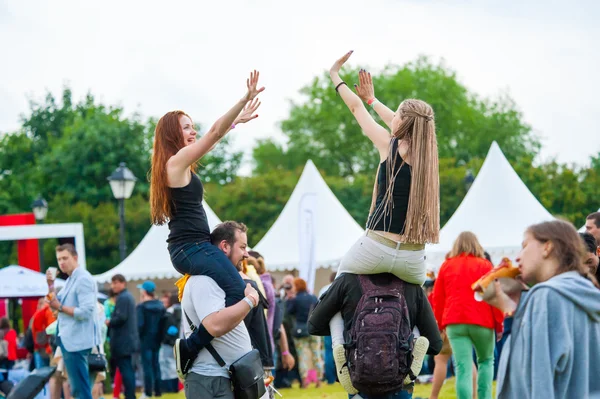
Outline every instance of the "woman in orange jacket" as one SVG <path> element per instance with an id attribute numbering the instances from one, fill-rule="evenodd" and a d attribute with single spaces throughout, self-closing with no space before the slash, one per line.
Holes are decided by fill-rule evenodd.
<path id="1" fill-rule="evenodd" d="M 498 341 L 502 336 L 503 326 L 503 316 L 500 311 L 486 303 L 476 301 L 471 285 L 493 268 L 492 264 L 484 258 L 484 251 L 474 234 L 470 232 L 462 232 L 456 240 L 451 251 L 439 271 L 433 293 L 434 311 L 440 330 L 446 332 L 455 358 L 457 399 L 469 399 L 473 398 L 472 373 L 472 352 L 474 347 L 476 352 L 479 371 L 477 379 L 478 398 L 491 398 L 494 360 L 494 330 Z"/>

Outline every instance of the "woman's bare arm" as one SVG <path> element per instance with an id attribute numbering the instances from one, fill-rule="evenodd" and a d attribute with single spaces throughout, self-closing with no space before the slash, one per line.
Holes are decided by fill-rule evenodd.
<path id="1" fill-rule="evenodd" d="M 352 50 L 336 61 L 330 70 L 330 76 L 340 96 L 349 109 L 352 113 L 366 135 L 373 143 L 379 151 L 382 160 L 386 159 L 390 140 L 390 135 L 388 131 L 376 122 L 367 110 L 360 99 L 343 81 L 339 75 L 339 71 L 344 63 L 348 60 L 352 53 Z"/>
<path id="2" fill-rule="evenodd" d="M 173 174 L 178 175 L 185 172 L 187 168 L 198 161 L 212 149 L 231 129 L 233 123 L 240 114 L 248 102 L 253 100 L 258 94 L 264 90 L 264 86 L 258 89 L 257 86 L 260 72 L 254 71 L 247 80 L 247 92 L 236 104 L 213 124 L 207 133 L 196 142 L 179 150 L 175 155 L 171 157 L 167 163 L 167 170 L 170 177 L 173 172 Z M 250 120 L 257 116 L 253 116 Z"/>

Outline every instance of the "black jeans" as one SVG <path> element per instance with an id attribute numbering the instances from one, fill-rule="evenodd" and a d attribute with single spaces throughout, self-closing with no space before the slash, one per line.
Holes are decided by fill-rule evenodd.
<path id="1" fill-rule="evenodd" d="M 125 390 L 125 399 L 135 399 L 135 388 L 136 390 L 135 372 L 133 366 L 132 356 L 125 356 L 115 357 L 115 363 L 121 374 L 123 383 Z"/>
<path id="2" fill-rule="evenodd" d="M 141 355 L 144 377 L 144 392 L 146 396 L 161 396 L 161 375 L 159 361 L 159 349 L 154 350 L 152 349 L 142 349 Z M 154 395 L 152 394 L 154 389 Z"/>
<path id="3" fill-rule="evenodd" d="M 244 298 L 245 284 L 236 268 L 227 257 L 222 250 L 208 242 L 193 242 L 174 245 L 169 247 L 169 251 L 172 263 L 176 270 L 181 274 L 200 275 L 206 276 L 212 278 L 226 294 L 226 298 L 225 302 L 227 307 L 236 304 Z M 201 325 L 187 340 L 188 345 L 198 352 L 213 339 Z M 187 319 L 183 317 L 184 322 L 187 323 Z"/>

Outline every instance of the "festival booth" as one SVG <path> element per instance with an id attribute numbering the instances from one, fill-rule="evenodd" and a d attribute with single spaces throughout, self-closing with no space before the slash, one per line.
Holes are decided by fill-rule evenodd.
<path id="1" fill-rule="evenodd" d="M 276 277 L 279 284 L 283 275 L 293 271 L 306 280 L 309 290 L 317 292 L 328 283 L 331 272 L 336 269 L 340 260 L 364 231 L 346 210 L 327 185 L 312 161 L 308 160 L 300 178 L 283 210 L 273 225 L 254 249 L 263 255 L 268 271 Z"/>
<path id="2" fill-rule="evenodd" d="M 482 246 L 491 256 L 494 264 L 498 264 L 502 257 L 509 257 L 513 261 L 520 250 L 524 232 L 529 225 L 555 219 L 534 196 L 516 173 L 502 152 L 497 143 L 493 142 L 485 160 L 473 184 L 454 214 L 441 230 L 439 243 L 426 246 L 427 265 L 431 270 L 438 270 L 459 234 L 464 231 L 471 231 L 477 236 Z"/>
<path id="3" fill-rule="evenodd" d="M 145 280 L 153 280 L 157 286 L 157 292 L 164 290 L 172 290 L 175 288 L 174 283 L 181 276 L 174 268 L 171 262 L 166 242 L 169 232 L 167 224 L 160 226 L 153 225 L 143 239 L 127 258 L 114 268 L 104 273 L 94 276 L 98 283 L 110 283 L 111 278 L 116 274 L 121 274 L 126 278 L 130 292 L 134 293 L 138 292 L 136 286 L 141 282 Z M 209 225 L 211 230 L 221 222 L 221 221 L 207 204 L 203 201 L 203 205 L 206 212 Z"/>

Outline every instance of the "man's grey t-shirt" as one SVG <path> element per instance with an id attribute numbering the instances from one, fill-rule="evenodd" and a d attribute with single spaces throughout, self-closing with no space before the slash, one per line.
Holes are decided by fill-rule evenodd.
<path id="1" fill-rule="evenodd" d="M 226 367 L 220 367 L 206 348 L 201 351 L 189 372 L 207 376 L 221 376 L 229 378 L 228 369 L 230 364 L 252 350 L 250 338 L 245 325 L 242 321 L 238 326 L 228 333 L 220 337 L 214 339 L 211 343 L 216 350 L 226 363 Z M 225 308 L 225 293 L 212 278 L 204 276 L 191 276 L 185 286 L 181 305 L 183 310 L 195 325 L 199 325 L 204 318 L 213 313 Z M 187 319 L 183 315 L 185 337 L 191 336 L 191 330 Z"/>

